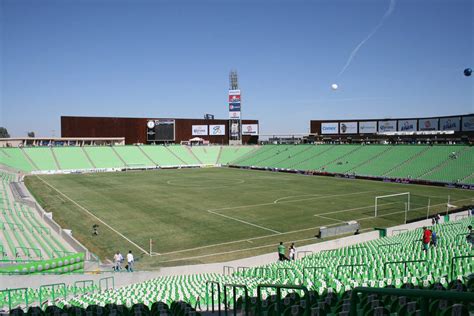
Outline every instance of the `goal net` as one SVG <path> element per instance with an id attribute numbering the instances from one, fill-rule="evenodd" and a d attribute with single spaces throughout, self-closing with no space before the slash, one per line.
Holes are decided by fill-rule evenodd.
<path id="1" fill-rule="evenodd" d="M 397 214 L 402 214 L 410 211 L 411 205 L 410 206 L 411 201 L 411 197 L 410 192 L 401 193 L 379 196 L 375 196 L 375 212 L 374 216 L 376 217 Z"/>

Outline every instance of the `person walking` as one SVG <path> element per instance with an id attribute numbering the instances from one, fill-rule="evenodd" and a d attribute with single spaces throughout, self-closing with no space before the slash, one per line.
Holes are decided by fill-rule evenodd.
<path id="1" fill-rule="evenodd" d="M 134 258 L 131 250 L 129 250 L 129 253 L 127 255 L 127 271 L 129 272 L 133 272 Z"/>
<path id="2" fill-rule="evenodd" d="M 280 242 L 279 246 L 278 247 L 278 251 L 279 261 L 283 261 L 286 260 L 285 251 L 285 245 L 284 247 L 283 242 Z"/>
<path id="3" fill-rule="evenodd" d="M 114 265 L 113 269 L 116 273 L 117 272 L 121 269 L 119 268 L 120 264 L 120 258 L 119 251 L 117 251 L 114 256 L 113 261 L 114 261 Z"/>
<path id="4" fill-rule="evenodd" d="M 431 231 L 426 228 L 428 227 L 423 227 L 423 238 L 422 236 L 423 249 L 425 252 L 429 249 L 429 245 L 431 238 Z"/>
<path id="5" fill-rule="evenodd" d="M 119 252 L 119 261 L 118 266 L 119 270 L 122 270 L 122 265 L 124 261 L 124 258 L 120 251 Z"/>
<path id="6" fill-rule="evenodd" d="M 431 234 L 431 243 L 433 247 L 437 247 L 437 237 L 438 237 L 435 231 L 432 231 Z"/>

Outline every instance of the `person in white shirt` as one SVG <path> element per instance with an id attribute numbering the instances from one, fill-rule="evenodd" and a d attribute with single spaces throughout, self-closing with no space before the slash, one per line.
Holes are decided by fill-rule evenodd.
<path id="1" fill-rule="evenodd" d="M 131 249 L 127 255 L 127 263 L 128 263 L 127 267 L 127 271 L 129 272 L 133 272 L 133 270 L 134 258 Z"/>
<path id="2" fill-rule="evenodd" d="M 119 261 L 118 266 L 119 270 L 122 270 L 122 263 L 124 262 L 124 258 L 122 254 L 121 253 L 120 251 L 119 254 Z"/>
<path id="3" fill-rule="evenodd" d="M 295 260 L 296 258 L 296 250 L 294 246 L 294 243 L 292 243 L 289 249 L 289 254 L 290 260 Z"/>

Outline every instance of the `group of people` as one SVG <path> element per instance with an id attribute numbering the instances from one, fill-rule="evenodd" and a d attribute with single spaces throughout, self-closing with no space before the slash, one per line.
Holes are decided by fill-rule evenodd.
<path id="1" fill-rule="evenodd" d="M 426 227 L 423 227 L 423 235 L 422 240 L 423 246 L 423 250 L 426 251 L 428 250 L 430 245 L 434 247 L 438 246 L 437 245 L 437 239 L 438 237 L 435 231 Z M 467 242 L 471 244 L 472 245 L 474 245 L 474 232 L 473 228 L 470 224 L 467 228 L 468 228 L 468 233 L 466 237 Z"/>
<path id="2" fill-rule="evenodd" d="M 120 251 L 117 251 L 114 256 L 113 258 L 114 262 L 113 271 L 118 272 L 122 271 L 122 265 L 125 259 L 124 258 Z M 134 260 L 134 259 L 131 249 L 126 256 L 127 262 L 126 266 L 125 264 L 125 269 L 129 272 L 133 272 Z"/>
<path id="3" fill-rule="evenodd" d="M 296 260 L 296 249 L 294 245 L 294 243 L 292 243 L 288 249 L 289 256 L 287 258 L 286 253 L 286 249 L 282 242 L 281 241 L 278 247 L 278 259 L 279 261 Z"/>
<path id="4" fill-rule="evenodd" d="M 424 251 L 428 251 L 430 245 L 434 246 L 432 247 L 437 247 L 437 239 L 438 237 L 435 231 L 433 230 L 428 229 L 427 227 L 423 227 L 423 238 L 422 236 L 423 249 Z"/>

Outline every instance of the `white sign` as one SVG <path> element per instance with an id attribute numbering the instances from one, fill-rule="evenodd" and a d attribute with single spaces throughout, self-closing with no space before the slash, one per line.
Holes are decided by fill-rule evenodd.
<path id="1" fill-rule="evenodd" d="M 322 123 L 321 126 L 321 134 L 338 134 L 339 132 L 339 125 L 336 121 L 336 123 Z"/>
<path id="2" fill-rule="evenodd" d="M 209 125 L 209 135 L 225 135 L 225 125 Z"/>
<path id="3" fill-rule="evenodd" d="M 434 131 L 438 130 L 438 127 L 439 119 L 435 118 L 430 118 L 432 119 L 420 119 L 419 122 L 418 129 L 421 131 Z"/>
<path id="4" fill-rule="evenodd" d="M 242 124 L 242 135 L 258 135 L 259 133 L 258 128 L 258 124 Z"/>
<path id="5" fill-rule="evenodd" d="M 465 131 L 474 131 L 474 116 L 464 116 L 462 119 L 462 130 Z"/>
<path id="6" fill-rule="evenodd" d="M 460 131 L 460 117 L 451 117 L 447 118 L 440 118 L 440 130 L 445 130 Z"/>
<path id="7" fill-rule="evenodd" d="M 192 125 L 192 135 L 195 136 L 199 136 L 208 135 L 208 126 L 206 125 Z"/>
<path id="8" fill-rule="evenodd" d="M 397 129 L 397 121 L 395 120 L 391 120 L 387 121 L 378 121 L 378 132 L 385 132 L 396 131 Z"/>
<path id="9" fill-rule="evenodd" d="M 239 111 L 230 111 L 229 114 L 229 119 L 240 119 L 241 117 L 241 112 Z"/>
<path id="10" fill-rule="evenodd" d="M 341 134 L 357 134 L 358 130 L 357 131 L 358 123 L 356 122 L 341 122 L 339 128 Z"/>
<path id="11" fill-rule="evenodd" d="M 364 122 L 359 122 L 359 133 L 361 134 L 365 134 L 376 133 L 377 131 L 377 122 L 375 121 L 366 121 Z"/>
<path id="12" fill-rule="evenodd" d="M 417 120 L 415 119 L 413 120 L 398 120 L 398 131 L 416 131 L 417 129 Z"/>
<path id="13" fill-rule="evenodd" d="M 241 93 L 241 91 L 239 90 L 229 90 L 229 95 L 240 95 Z"/>

